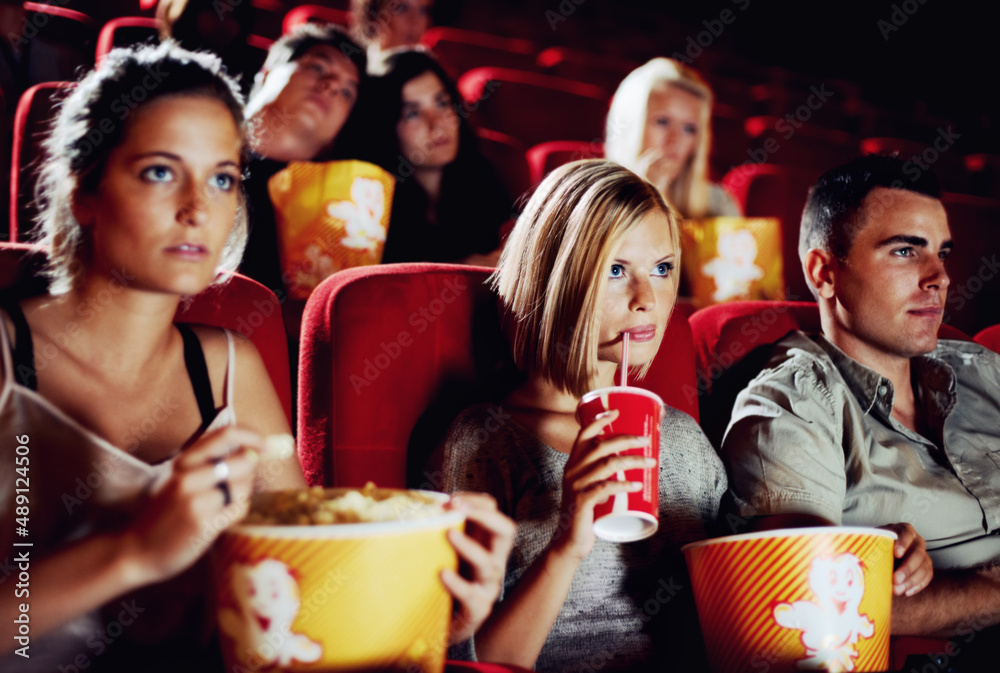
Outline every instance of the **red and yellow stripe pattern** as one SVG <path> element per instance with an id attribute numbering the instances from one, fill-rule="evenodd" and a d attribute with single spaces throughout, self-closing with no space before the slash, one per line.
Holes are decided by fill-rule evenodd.
<path id="1" fill-rule="evenodd" d="M 857 612 L 875 624 L 871 638 L 858 638 L 853 667 L 838 668 L 835 664 L 823 670 L 883 671 L 888 669 L 893 537 L 882 530 L 825 528 L 733 536 L 690 545 L 684 549 L 691 577 L 707 652 L 714 673 L 732 673 L 765 669 L 772 673 L 801 670 L 796 663 L 808 657 L 802 631 L 781 626 L 774 619 L 774 607 L 780 603 L 818 600 L 809 584 L 810 566 L 815 559 L 836 557 L 844 553 L 854 554 L 862 563 L 865 587 Z"/>

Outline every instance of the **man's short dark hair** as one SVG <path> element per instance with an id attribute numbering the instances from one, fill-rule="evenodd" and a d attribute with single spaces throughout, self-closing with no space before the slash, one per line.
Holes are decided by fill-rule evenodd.
<path id="1" fill-rule="evenodd" d="M 364 79 L 367 71 L 367 54 L 347 33 L 343 28 L 332 24 L 306 23 L 278 39 L 269 49 L 268 54 L 261 71 L 265 72 L 297 60 L 313 47 L 319 45 L 328 45 L 338 50 L 357 67 L 359 78 Z M 248 99 L 252 99 L 261 85 L 258 77 Z"/>
<path id="2" fill-rule="evenodd" d="M 940 183 L 931 170 L 920 170 L 917 166 L 894 155 L 889 156 L 872 154 L 857 158 L 824 173 L 810 189 L 802 217 L 799 241 L 799 256 L 803 261 L 809 249 L 818 248 L 833 254 L 836 258 L 844 261 L 861 226 L 861 221 L 856 216 L 864 200 L 872 190 L 879 187 L 905 190 L 937 199 L 941 197 Z"/>

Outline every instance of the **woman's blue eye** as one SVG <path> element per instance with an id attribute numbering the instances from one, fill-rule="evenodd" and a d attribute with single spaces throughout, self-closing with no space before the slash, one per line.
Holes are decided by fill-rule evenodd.
<path id="1" fill-rule="evenodd" d="M 214 186 L 223 191 L 230 191 L 235 186 L 236 180 L 233 176 L 227 173 L 222 173 L 215 176 L 214 181 L 215 182 Z"/>
<path id="2" fill-rule="evenodd" d="M 653 271 L 653 275 L 660 276 L 668 276 L 673 269 L 673 264 L 664 262 L 666 263 L 661 263 L 656 266 Z"/>
<path id="3" fill-rule="evenodd" d="M 624 276 L 624 267 L 619 264 L 613 264 L 610 271 L 610 277 L 615 278 Z"/>
<path id="4" fill-rule="evenodd" d="M 685 133 L 692 136 L 697 134 L 697 126 L 691 124 L 687 124 L 689 125 L 685 125 L 684 130 Z"/>
<path id="5" fill-rule="evenodd" d="M 150 166 L 142 171 L 141 176 L 144 179 L 153 182 L 168 182 L 172 178 L 172 174 L 169 168 L 165 166 Z"/>

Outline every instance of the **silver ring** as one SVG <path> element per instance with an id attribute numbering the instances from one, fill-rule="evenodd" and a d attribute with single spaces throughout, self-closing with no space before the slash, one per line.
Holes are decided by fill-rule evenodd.
<path id="1" fill-rule="evenodd" d="M 222 482 L 226 480 L 230 473 L 230 469 L 228 465 L 223 459 L 214 464 L 213 474 L 217 481 Z"/>
<path id="2" fill-rule="evenodd" d="M 224 506 L 229 506 L 232 501 L 231 494 L 229 486 L 228 481 L 222 480 L 215 484 L 215 487 L 219 489 L 222 492 L 224 500 Z"/>

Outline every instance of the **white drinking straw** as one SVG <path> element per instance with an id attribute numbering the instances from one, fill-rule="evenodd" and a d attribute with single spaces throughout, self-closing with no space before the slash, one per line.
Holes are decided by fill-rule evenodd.
<path id="1" fill-rule="evenodd" d="M 620 375 L 619 385 L 623 387 L 627 385 L 628 358 L 629 356 L 629 332 L 622 332 L 622 353 Z"/>

